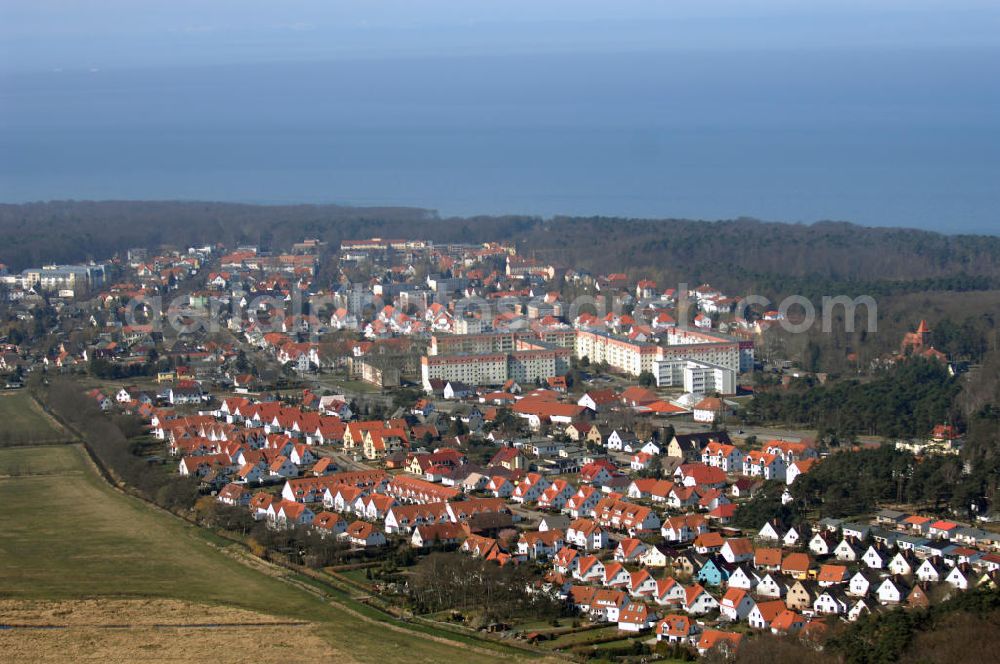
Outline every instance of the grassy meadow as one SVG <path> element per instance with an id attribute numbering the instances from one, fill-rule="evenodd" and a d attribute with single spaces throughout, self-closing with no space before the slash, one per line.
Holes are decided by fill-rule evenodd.
<path id="1" fill-rule="evenodd" d="M 0 521 L 0 600 L 167 599 L 230 607 L 314 623 L 317 636 L 347 658 L 359 661 L 453 661 L 459 655 L 462 662 L 493 661 L 501 655 L 478 646 L 446 640 L 444 633 L 350 612 L 276 577 L 275 572 L 259 565 L 259 569 L 240 561 L 236 545 L 222 546 L 211 534 L 111 488 L 99 477 L 79 445 L 0 448 L 0 504 L 5 505 Z"/>

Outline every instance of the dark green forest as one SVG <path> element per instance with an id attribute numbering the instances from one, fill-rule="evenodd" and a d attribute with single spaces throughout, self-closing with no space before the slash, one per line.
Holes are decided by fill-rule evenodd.
<path id="1" fill-rule="evenodd" d="M 755 292 L 820 292 L 884 294 L 934 289 L 979 290 L 995 287 L 1000 274 L 1000 237 L 949 235 L 906 229 L 868 228 L 840 222 L 782 224 L 745 219 L 714 221 L 563 217 L 548 219 L 520 216 L 441 218 L 433 211 L 411 208 L 363 208 L 328 205 L 263 206 L 229 203 L 152 201 L 57 201 L 0 206 L 0 260 L 16 270 L 42 262 L 63 262 L 106 257 L 131 247 L 186 246 L 209 243 L 252 243 L 279 249 L 305 237 L 318 237 L 335 247 L 341 240 L 374 236 L 424 238 L 439 242 L 515 241 L 522 252 L 557 265 L 601 272 L 625 270 L 632 276 L 651 276 L 666 283 L 712 279 L 738 295 L 751 288 Z M 602 252 L 594 252 L 594 237 L 601 237 Z"/>
<path id="2" fill-rule="evenodd" d="M 778 385 L 758 385 L 744 416 L 750 423 L 790 423 L 818 429 L 824 435 L 845 439 L 858 435 L 878 435 L 892 437 L 911 437 L 929 434 L 933 426 L 950 420 L 953 402 L 961 388 L 958 380 L 948 372 L 947 366 L 939 362 L 914 358 L 899 363 L 877 374 L 870 381 L 846 380 L 820 386 L 809 378 L 794 380 L 786 387 Z"/>

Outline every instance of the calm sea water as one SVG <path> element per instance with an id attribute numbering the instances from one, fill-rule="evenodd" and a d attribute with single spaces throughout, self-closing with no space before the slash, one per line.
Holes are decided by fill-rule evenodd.
<path id="1" fill-rule="evenodd" d="M 743 216 L 789 221 L 838 219 L 873 225 L 911 226 L 953 232 L 1000 232 L 1000 78 L 995 74 L 1000 52 L 954 51 L 930 54 L 893 51 L 845 52 L 685 52 L 651 54 L 520 56 L 294 63 L 203 68 L 68 70 L 0 76 L 0 200 L 154 198 L 418 205 L 450 214 L 495 213 L 594 214 L 715 219 Z"/>

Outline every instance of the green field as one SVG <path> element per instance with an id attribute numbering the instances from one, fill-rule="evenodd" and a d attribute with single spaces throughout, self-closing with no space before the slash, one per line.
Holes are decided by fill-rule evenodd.
<path id="1" fill-rule="evenodd" d="M 221 550 L 207 531 L 187 524 L 144 503 L 115 491 L 98 476 L 80 446 L 0 448 L 0 502 L 4 507 L 0 521 L 0 599 L 165 598 L 228 606 L 315 622 L 322 638 L 358 661 L 439 661 L 461 655 L 461 661 L 492 661 L 504 655 L 441 640 L 443 632 L 418 627 L 421 633 L 401 624 L 364 619 L 276 577 L 265 568 L 256 569 Z M 242 549 L 230 544 L 232 554 Z"/>
<path id="2" fill-rule="evenodd" d="M 0 392 L 0 446 L 23 444 L 37 444 L 55 442 L 64 442 L 74 438 L 45 413 L 26 390 Z"/>

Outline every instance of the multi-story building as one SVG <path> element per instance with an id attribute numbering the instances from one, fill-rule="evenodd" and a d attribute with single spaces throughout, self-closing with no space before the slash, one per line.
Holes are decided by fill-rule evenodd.
<path id="1" fill-rule="evenodd" d="M 575 354 L 577 358 L 587 357 L 591 363 L 605 362 L 612 368 L 637 376 L 646 371 L 653 372 L 654 362 L 659 359 L 661 350 L 659 346 L 645 342 L 639 342 L 617 337 L 602 331 L 583 329 L 577 329 L 575 337 Z"/>
<path id="2" fill-rule="evenodd" d="M 86 290 L 100 286 L 104 284 L 106 274 L 104 265 L 50 265 L 39 268 L 32 268 L 25 270 L 21 273 L 22 287 L 26 289 L 36 287 L 46 291 L 79 290 Z"/>
<path id="3" fill-rule="evenodd" d="M 469 316 L 459 316 L 454 321 L 454 330 L 457 335 L 479 335 L 483 333 L 484 327 L 482 319 Z"/>
<path id="4" fill-rule="evenodd" d="M 532 344 L 525 344 L 526 348 L 503 353 L 482 353 L 459 355 L 426 355 L 421 360 L 422 383 L 426 391 L 431 391 L 431 379 L 438 379 L 448 382 L 459 382 L 471 385 L 501 385 L 509 379 L 524 383 L 528 383 L 566 373 L 569 369 L 570 353 L 569 349 L 536 347 Z"/>
<path id="5" fill-rule="evenodd" d="M 507 380 L 508 357 L 506 353 L 493 353 L 489 354 L 455 355 L 428 355 L 421 358 L 422 383 L 425 390 L 432 391 L 430 380 L 439 379 L 448 382 L 458 382 L 473 385 L 501 385 Z"/>
<path id="6" fill-rule="evenodd" d="M 352 377 L 382 388 L 395 387 L 400 386 L 400 368 L 392 356 L 374 356 L 348 357 L 348 367 Z"/>
<path id="7" fill-rule="evenodd" d="M 659 387 L 682 387 L 685 392 L 693 392 L 704 393 L 716 392 L 727 395 L 736 393 L 736 371 L 731 368 L 705 362 L 687 359 L 665 359 L 654 362 L 655 369 L 653 372 Z"/>
<path id="8" fill-rule="evenodd" d="M 432 335 L 428 354 L 432 356 L 439 355 L 468 355 L 506 353 L 517 349 L 518 333 L 496 333 L 476 334 Z"/>

